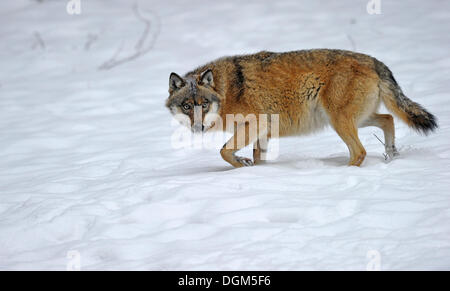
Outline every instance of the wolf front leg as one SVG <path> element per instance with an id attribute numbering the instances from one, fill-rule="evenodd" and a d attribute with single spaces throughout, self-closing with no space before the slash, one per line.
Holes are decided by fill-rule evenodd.
<path id="1" fill-rule="evenodd" d="M 268 144 L 268 138 L 266 137 L 262 137 L 264 138 L 258 138 L 258 140 L 254 143 L 253 154 L 253 161 L 255 165 L 257 165 L 263 163 L 266 159 Z"/>
<path id="2" fill-rule="evenodd" d="M 244 122 L 246 123 L 235 126 L 234 135 L 225 143 L 220 152 L 223 159 L 235 167 L 252 166 L 255 164 L 251 159 L 243 157 L 237 156 L 236 157 L 235 153 L 248 145 L 258 140 L 255 128 L 248 122 Z"/>

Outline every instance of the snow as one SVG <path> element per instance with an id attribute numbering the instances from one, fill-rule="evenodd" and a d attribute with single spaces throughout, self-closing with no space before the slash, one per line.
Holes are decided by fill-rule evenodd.
<path id="1" fill-rule="evenodd" d="M 67 15 L 65 1 L 19 1 L 2 1 L 0 6 L 0 270 L 64 270 L 76 264 L 83 270 L 365 270 L 374 266 L 383 270 L 450 270 L 450 97 L 450 38 L 450 1 L 381 1 L 381 15 L 371 15 L 366 12 L 367 1 L 180 1 L 138 1 L 134 10 L 132 1 L 81 0 L 81 15 Z M 369 155 L 361 168 L 347 167 L 348 152 L 345 145 L 330 128 L 316 135 L 279 139 L 279 157 L 263 166 L 235 169 L 222 160 L 216 149 L 173 148 L 171 139 L 175 129 L 165 105 L 170 71 L 183 73 L 217 57 L 265 50 L 285 51 L 320 47 L 355 50 L 375 56 L 389 66 L 406 94 L 439 117 L 440 130 L 427 137 L 418 135 L 396 119 L 397 143 L 401 156 L 389 164 L 383 161 L 383 147 L 373 135 L 383 136 L 377 128 L 360 129 L 360 137 Z M 146 53 L 106 71 L 98 68 L 116 55 L 118 60 L 134 54 L 139 47 Z M 146 28 L 144 20 L 148 20 L 148 37 L 138 42 Z"/>

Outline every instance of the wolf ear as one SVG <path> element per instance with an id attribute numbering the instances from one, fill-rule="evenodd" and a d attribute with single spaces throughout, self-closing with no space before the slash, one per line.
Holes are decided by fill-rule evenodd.
<path id="1" fill-rule="evenodd" d="M 183 87 L 185 83 L 183 79 L 177 74 L 173 72 L 170 74 L 169 83 L 169 91 L 174 91 Z"/>
<path id="2" fill-rule="evenodd" d="M 208 69 L 202 73 L 200 78 L 200 82 L 204 85 L 208 85 L 209 86 L 214 87 L 214 83 L 212 70 L 210 69 Z"/>

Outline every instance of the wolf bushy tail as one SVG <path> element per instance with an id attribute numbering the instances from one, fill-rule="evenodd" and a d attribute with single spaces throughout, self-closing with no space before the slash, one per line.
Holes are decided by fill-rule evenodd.
<path id="1" fill-rule="evenodd" d="M 404 95 L 400 87 L 393 76 L 393 75 L 389 68 L 381 62 L 375 59 L 375 69 L 381 80 L 380 87 L 380 95 L 382 98 L 384 103 L 388 109 L 414 129 L 420 133 L 427 134 L 434 131 L 438 126 L 436 117 L 425 109 L 419 104 L 411 100 Z"/>

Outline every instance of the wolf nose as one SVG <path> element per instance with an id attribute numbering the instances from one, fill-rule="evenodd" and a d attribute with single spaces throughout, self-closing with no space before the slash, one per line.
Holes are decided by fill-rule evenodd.
<path id="1" fill-rule="evenodd" d="M 202 124 L 198 124 L 194 125 L 194 128 L 193 128 L 195 132 L 199 132 L 204 130 L 204 125 Z"/>

